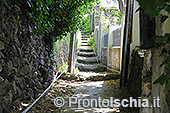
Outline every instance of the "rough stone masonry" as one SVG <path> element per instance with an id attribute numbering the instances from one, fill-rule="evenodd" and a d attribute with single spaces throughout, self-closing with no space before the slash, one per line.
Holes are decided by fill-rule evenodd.
<path id="1" fill-rule="evenodd" d="M 25 13 L 22 8 L 22 4 L 14 5 L 10 5 L 5 4 L 5 1 L 1 0 L 0 3 L 0 113 L 10 112 L 9 111 L 9 109 L 18 108 L 20 107 L 20 101 L 24 99 L 27 99 L 36 98 L 39 90 L 47 87 L 51 81 L 51 77 L 48 75 L 52 75 L 52 67 L 50 63 L 50 59 L 48 53 L 45 49 L 44 43 L 41 36 L 32 37 L 32 27 L 28 24 L 29 22 L 28 17 L 26 17 Z"/>

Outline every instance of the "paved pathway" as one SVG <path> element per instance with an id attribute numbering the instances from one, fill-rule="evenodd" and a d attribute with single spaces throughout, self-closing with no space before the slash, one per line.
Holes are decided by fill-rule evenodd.
<path id="1" fill-rule="evenodd" d="M 119 89 L 119 81 L 118 79 L 116 80 L 98 81 L 94 82 L 88 81 L 80 82 L 72 84 L 70 85 L 76 86 L 76 89 L 72 97 L 72 102 L 76 100 L 73 99 L 73 97 L 77 99 L 77 102 L 80 100 L 80 102 L 74 104 L 74 103 L 69 106 L 69 101 L 67 101 L 67 102 L 63 108 L 62 108 L 61 112 L 66 113 L 113 113 L 121 111 L 118 109 L 120 108 L 111 107 L 110 102 L 107 103 L 110 105 L 105 104 L 106 107 L 103 107 L 102 102 L 99 105 L 99 100 L 97 99 L 101 99 L 101 101 L 105 99 L 109 100 L 111 102 L 110 97 L 113 97 L 114 100 L 116 98 L 116 94 Z M 79 99 L 84 99 L 84 105 L 82 100 Z M 94 100 L 95 98 L 96 100 L 95 102 Z M 68 100 L 70 99 L 65 99 Z M 93 102 L 92 100 L 93 99 Z"/>

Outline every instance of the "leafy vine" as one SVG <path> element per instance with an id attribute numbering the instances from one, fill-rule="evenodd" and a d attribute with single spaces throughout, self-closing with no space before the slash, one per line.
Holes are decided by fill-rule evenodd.
<path id="1" fill-rule="evenodd" d="M 30 21 L 31 26 L 35 27 L 34 28 L 33 34 L 36 35 L 38 34 L 43 35 L 45 44 L 46 44 L 46 48 L 50 53 L 52 52 L 53 44 L 56 41 L 60 39 L 64 36 L 66 36 L 68 32 L 75 32 L 82 24 L 84 20 L 84 18 L 83 18 L 86 13 L 89 13 L 89 10 L 86 10 L 90 7 L 89 6 L 93 5 L 95 0 L 49 0 L 23 0 L 25 1 L 17 0 L 4 0 L 7 6 L 8 5 L 13 4 L 17 4 L 18 2 L 22 2 L 24 8 L 21 10 L 25 10 L 26 14 L 27 14 Z"/>
<path id="2" fill-rule="evenodd" d="M 159 78 L 155 80 L 153 84 L 161 83 L 160 84 L 162 85 L 166 83 L 167 82 L 169 82 L 166 86 L 165 89 L 165 91 L 169 91 L 170 89 L 170 81 L 169 81 L 170 79 L 170 71 L 169 73 L 170 67 L 170 50 L 168 50 L 165 48 L 163 48 L 161 54 L 159 55 L 164 57 L 164 61 L 161 63 L 160 67 L 164 66 L 164 69 L 167 71 L 163 73 Z M 164 45 L 168 43 L 170 44 L 170 33 L 166 33 L 165 35 L 161 36 L 156 36 L 155 39 L 155 46 L 158 50 L 158 48 L 163 46 Z"/>
<path id="3" fill-rule="evenodd" d="M 170 11 L 170 0 L 154 0 L 156 1 L 150 0 L 138 0 L 142 9 L 149 15 L 151 16 L 149 17 L 155 17 L 159 15 L 161 11 L 166 11 L 167 13 L 167 15 L 162 15 L 161 17 L 161 21 L 162 23 L 166 21 L 169 17 Z M 160 67 L 164 66 L 164 68 L 166 71 L 166 72 L 162 74 L 159 78 L 154 81 L 153 84 L 161 83 L 160 84 L 162 85 L 166 83 L 168 83 L 165 88 L 165 92 L 170 91 L 170 71 L 169 73 L 170 67 L 170 50 L 168 50 L 165 48 L 163 48 L 161 54 L 159 55 L 164 57 L 164 61 L 161 63 Z M 164 47 L 162 46 L 169 43 L 170 45 L 170 33 L 166 33 L 166 34 L 160 36 L 156 36 L 155 39 L 155 48 Z"/>

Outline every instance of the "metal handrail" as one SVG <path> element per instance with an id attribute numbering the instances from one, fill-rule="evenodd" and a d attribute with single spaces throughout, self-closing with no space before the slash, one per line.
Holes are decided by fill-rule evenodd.
<path id="1" fill-rule="evenodd" d="M 57 78 L 54 78 L 52 82 L 48 88 L 35 100 L 29 107 L 25 109 L 22 113 L 27 113 L 36 103 L 36 101 L 37 103 L 39 99 L 43 96 L 44 96 L 44 94 L 48 91 L 58 78 L 59 78 L 66 72 L 62 72 Z"/>

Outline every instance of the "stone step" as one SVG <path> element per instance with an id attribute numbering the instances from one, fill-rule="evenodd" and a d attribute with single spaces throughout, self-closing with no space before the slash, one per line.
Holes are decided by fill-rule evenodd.
<path id="1" fill-rule="evenodd" d="M 80 40 L 84 41 L 88 41 L 90 39 L 88 38 L 83 38 Z"/>
<path id="2" fill-rule="evenodd" d="M 87 64 L 91 63 L 89 64 L 96 63 L 97 63 L 97 58 L 95 57 L 84 57 L 78 56 L 77 61 L 77 62 Z"/>
<path id="3" fill-rule="evenodd" d="M 91 46 L 87 43 L 81 43 L 81 46 Z"/>
<path id="4" fill-rule="evenodd" d="M 104 80 L 119 79 L 120 77 L 120 73 L 114 73 L 102 72 L 98 73 L 90 72 L 81 72 L 77 73 L 78 77 L 83 79 L 81 80 L 84 80 L 97 81 Z"/>
<path id="5" fill-rule="evenodd" d="M 81 39 L 90 39 L 90 37 L 81 37 Z"/>
<path id="6" fill-rule="evenodd" d="M 82 40 L 81 43 L 88 43 L 88 40 Z"/>
<path id="7" fill-rule="evenodd" d="M 89 46 L 81 46 L 77 49 L 81 52 L 93 52 L 93 49 Z"/>
<path id="8" fill-rule="evenodd" d="M 90 39 L 90 37 L 81 37 L 81 39 Z"/>
<path id="9" fill-rule="evenodd" d="M 77 64 L 76 67 L 79 67 L 77 68 L 81 71 L 87 71 L 90 72 L 88 71 L 95 72 L 101 72 L 105 71 L 105 67 L 104 66 L 97 63 L 93 64 L 85 64 L 79 63 L 81 64 Z"/>
<path id="10" fill-rule="evenodd" d="M 78 52 L 78 56 L 90 57 L 94 57 L 95 55 L 95 53 L 93 52 Z"/>
<path id="11" fill-rule="evenodd" d="M 90 37 L 90 35 L 86 34 L 82 34 L 81 36 L 82 38 L 86 37 Z"/>

